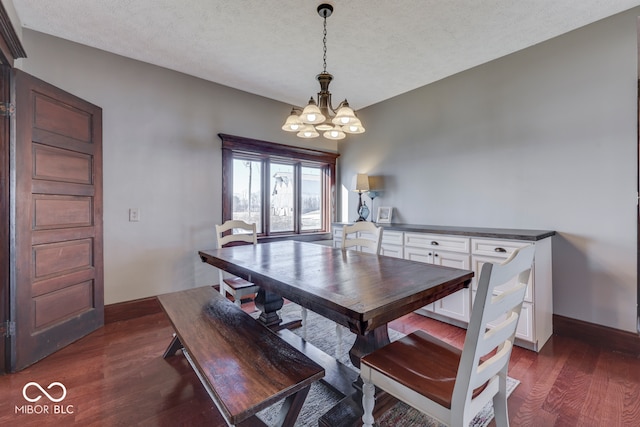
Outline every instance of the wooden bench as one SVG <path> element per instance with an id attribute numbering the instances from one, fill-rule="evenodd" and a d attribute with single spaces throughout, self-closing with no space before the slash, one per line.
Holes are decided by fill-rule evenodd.
<path id="1" fill-rule="evenodd" d="M 324 369 L 290 345 L 210 287 L 204 287 L 157 296 L 175 330 L 176 334 L 164 355 L 166 359 L 181 349 L 212 399 L 229 425 L 248 426 L 266 426 L 255 414 L 281 400 L 286 398 L 281 410 L 278 426 L 293 426 L 312 383 L 324 377 Z"/>

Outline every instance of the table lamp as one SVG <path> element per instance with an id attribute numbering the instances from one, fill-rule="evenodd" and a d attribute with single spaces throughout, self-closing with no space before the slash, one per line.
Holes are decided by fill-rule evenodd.
<path id="1" fill-rule="evenodd" d="M 357 192 L 359 196 L 357 211 L 359 216 L 356 220 L 356 222 L 362 221 L 366 221 L 366 217 L 368 216 L 368 209 L 362 202 L 362 193 L 370 190 L 368 174 L 357 174 L 353 180 L 353 191 Z"/>

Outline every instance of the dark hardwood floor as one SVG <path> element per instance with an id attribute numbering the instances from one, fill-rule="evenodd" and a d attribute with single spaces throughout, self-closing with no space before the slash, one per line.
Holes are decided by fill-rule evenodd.
<path id="1" fill-rule="evenodd" d="M 162 355 L 172 337 L 172 330 L 164 314 L 159 313 L 112 323 L 50 356 L 19 373 L 0 377 L 0 426 L 65 426 L 69 425 L 98 426 L 221 426 L 225 423 L 183 356 L 163 359 Z M 640 426 L 640 361 L 637 357 L 613 352 L 566 337 L 553 336 L 539 354 L 519 348 L 514 348 L 509 374 L 522 382 L 509 398 L 509 414 L 512 426 Z M 406 333 L 419 328 L 461 347 L 465 330 L 412 314 L 390 324 L 391 328 Z M 28 382 L 37 382 L 44 388 L 56 381 L 66 386 L 67 396 L 56 405 L 45 398 L 30 404 L 37 412 L 47 405 L 49 414 L 28 414 L 22 390 Z M 32 399 L 43 393 L 30 385 L 25 392 Z M 48 391 L 54 398 L 62 395 L 61 387 L 55 385 Z M 247 303 L 244 308 L 250 312 L 254 307 Z"/>

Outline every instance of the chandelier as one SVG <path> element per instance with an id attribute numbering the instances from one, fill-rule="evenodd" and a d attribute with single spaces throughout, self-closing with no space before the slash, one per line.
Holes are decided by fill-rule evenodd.
<path id="1" fill-rule="evenodd" d="M 323 18 L 323 71 L 316 76 L 321 88 L 317 95 L 317 104 L 312 96 L 304 110 L 297 107 L 293 108 L 281 129 L 291 132 L 297 132 L 297 136 L 303 138 L 313 138 L 318 137 L 321 131 L 325 138 L 333 140 L 339 140 L 344 139 L 347 133 L 352 134 L 364 133 L 365 129 L 355 114 L 354 110 L 350 108 L 346 99 L 339 104 L 336 111 L 331 105 L 331 94 L 328 89 L 333 76 L 326 71 L 326 59 L 327 55 L 326 38 L 327 34 L 326 25 L 326 19 L 333 13 L 333 7 L 329 4 L 320 4 L 317 8 L 318 15 Z"/>

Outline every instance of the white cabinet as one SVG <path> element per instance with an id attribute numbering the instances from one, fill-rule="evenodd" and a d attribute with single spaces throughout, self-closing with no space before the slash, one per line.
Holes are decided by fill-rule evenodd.
<path id="1" fill-rule="evenodd" d="M 434 233 L 407 230 L 401 231 L 385 226 L 382 237 L 381 254 L 405 259 L 474 271 L 474 277 L 469 289 L 461 290 L 417 311 L 421 314 L 463 327 L 468 325 L 477 286 L 477 281 L 484 263 L 503 263 L 515 249 L 534 244 L 536 248 L 534 263 L 521 313 L 516 335 L 516 344 L 538 352 L 553 333 L 552 271 L 551 244 L 553 232 L 543 232 L 544 238 L 527 235 L 521 240 L 510 234 L 508 230 L 500 230 L 499 234 L 491 230 L 485 238 L 475 230 L 467 234 L 458 234 L 459 230 L 453 235 Z M 339 248 L 342 236 L 342 227 L 338 225 L 333 228 L 334 246 Z M 497 236 L 505 235 L 509 238 L 493 238 Z M 499 287 L 495 293 L 501 293 Z"/>
<path id="2" fill-rule="evenodd" d="M 412 233 L 406 232 L 404 242 L 404 258 L 410 260 L 467 270 L 470 270 L 469 238 L 418 233 Z M 470 289 L 463 289 L 423 308 L 424 310 L 464 322 L 468 323 L 470 315 Z"/>

